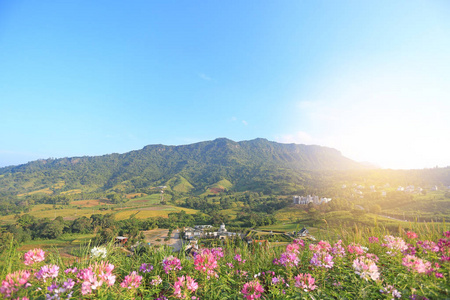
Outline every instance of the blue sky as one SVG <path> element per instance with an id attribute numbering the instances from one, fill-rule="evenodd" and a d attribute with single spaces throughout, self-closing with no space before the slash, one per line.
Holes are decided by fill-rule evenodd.
<path id="1" fill-rule="evenodd" d="M 450 3 L 445 1 L 112 1 L 1 1 L 0 9 L 0 166 L 20 164 L 40 158 L 77 156 L 127 152 L 151 144 L 179 145 L 225 137 L 238 141 L 261 137 L 284 143 L 316 144 L 337 148 L 346 156 L 358 161 L 368 161 L 387 168 L 418 168 L 450 165 Z"/>

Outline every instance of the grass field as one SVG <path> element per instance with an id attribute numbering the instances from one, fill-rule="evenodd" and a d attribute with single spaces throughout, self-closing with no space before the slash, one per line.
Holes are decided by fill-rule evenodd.
<path id="1" fill-rule="evenodd" d="M 180 176 L 177 176 L 172 178 L 165 184 L 172 190 L 176 192 L 182 193 L 186 193 L 190 191 L 194 188 L 191 183 L 188 182 L 184 177 Z"/>
<path id="2" fill-rule="evenodd" d="M 73 190 L 69 190 L 67 191 L 61 192 L 61 195 L 69 195 L 78 194 L 82 193 L 81 189 L 71 189 Z"/>
<path id="3" fill-rule="evenodd" d="M 78 218 L 82 216 L 90 217 L 93 213 L 96 214 L 104 214 L 112 212 L 110 211 L 104 211 L 88 209 L 78 209 L 68 208 L 70 209 L 64 208 L 66 209 L 56 209 L 32 211 L 27 214 L 39 218 L 46 218 L 53 219 L 60 216 L 67 220 L 73 220 Z M 6 224 L 15 223 L 15 215 L 8 215 L 6 216 L 0 216 L 0 224 L 4 223 Z"/>
<path id="4" fill-rule="evenodd" d="M 63 259 L 67 259 L 72 260 L 76 258 L 73 254 L 84 251 L 81 249 L 85 249 L 87 244 L 95 238 L 95 234 L 65 234 L 57 239 L 47 240 L 43 239 L 39 239 L 26 242 L 18 248 L 18 251 L 26 251 L 37 248 L 40 248 L 46 251 L 51 251 L 53 248 Z"/>
<path id="5" fill-rule="evenodd" d="M 147 194 L 143 193 L 130 193 L 132 194 L 127 194 L 126 197 L 127 199 L 131 199 L 141 197 L 147 196 Z"/>
<path id="6" fill-rule="evenodd" d="M 107 207 L 112 206 L 114 205 L 110 203 L 109 200 L 91 199 L 87 200 L 81 200 L 73 201 L 71 202 L 71 206 L 75 206 L 83 208 L 87 208 L 98 207 L 98 208 L 103 207 Z"/>
<path id="7" fill-rule="evenodd" d="M 134 216 L 138 219 L 145 219 L 151 217 L 160 217 L 167 218 L 169 213 L 184 211 L 188 214 L 194 214 L 198 212 L 197 210 L 185 208 L 176 207 L 167 205 L 160 205 L 162 206 L 149 207 L 137 209 L 133 209 L 120 211 L 115 214 L 115 219 L 118 220 L 128 219 L 132 215 L 137 214 Z"/>
<path id="8" fill-rule="evenodd" d="M 218 182 L 214 184 L 207 187 L 206 190 L 201 196 L 206 196 L 212 194 L 217 194 L 224 191 L 226 189 L 230 189 L 233 185 L 231 182 L 225 179 L 223 179 Z"/>
<path id="9" fill-rule="evenodd" d="M 136 206 L 146 206 L 159 204 L 161 201 L 161 194 L 157 193 L 158 194 L 145 195 L 147 196 L 132 199 L 122 205 L 125 207 Z M 170 201 L 172 196 L 168 194 L 164 194 L 164 198 L 166 201 Z"/>
<path id="10" fill-rule="evenodd" d="M 287 221 L 299 219 L 305 219 L 309 218 L 307 212 L 302 208 L 295 205 L 291 205 L 293 206 L 289 206 L 277 211 L 276 214 L 276 218 L 281 221 Z"/>
<path id="11" fill-rule="evenodd" d="M 283 231 L 296 231 L 298 226 L 299 229 L 302 229 L 303 226 L 301 224 L 291 223 L 282 223 L 280 224 L 276 224 L 267 226 L 259 227 L 257 228 L 260 230 L 264 230 Z M 309 226 L 308 229 L 309 231 Z"/>

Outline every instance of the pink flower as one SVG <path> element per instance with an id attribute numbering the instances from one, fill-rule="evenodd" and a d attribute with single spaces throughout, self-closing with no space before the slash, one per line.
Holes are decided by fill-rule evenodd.
<path id="1" fill-rule="evenodd" d="M 169 257 L 164 258 L 162 262 L 163 266 L 163 268 L 166 274 L 170 274 L 168 273 L 173 270 L 173 271 L 180 270 L 182 269 L 181 265 L 181 261 L 177 258 L 173 256 L 169 256 Z"/>
<path id="2" fill-rule="evenodd" d="M 340 257 L 344 257 L 346 254 L 345 248 L 342 245 L 342 240 L 338 240 L 334 245 L 333 249 L 332 247 L 331 249 L 331 253 L 336 256 Z"/>
<path id="3" fill-rule="evenodd" d="M 36 248 L 34 249 L 29 251 L 24 254 L 24 264 L 27 265 L 31 265 L 35 263 L 44 261 L 45 259 L 45 253 L 42 249 L 38 248 Z"/>
<path id="4" fill-rule="evenodd" d="M 361 255 L 365 253 L 365 249 L 359 244 L 351 243 L 353 244 L 348 245 L 347 248 L 348 252 L 353 254 L 354 253 L 358 255 Z"/>
<path id="5" fill-rule="evenodd" d="M 305 248 L 305 243 L 303 239 L 296 239 L 292 242 L 295 244 L 297 244 L 303 248 L 304 246 Z"/>
<path id="6" fill-rule="evenodd" d="M 83 295 L 92 293 L 92 290 L 95 290 L 100 287 L 105 283 L 109 286 L 114 285 L 116 276 L 112 274 L 113 268 L 114 270 L 114 265 L 103 261 L 99 263 L 96 262 L 94 265 L 89 265 L 89 268 L 79 270 L 77 274 L 77 278 L 82 282 L 81 287 L 81 291 Z"/>
<path id="7" fill-rule="evenodd" d="M 195 269 L 200 271 L 203 273 L 207 273 L 208 275 L 212 275 L 216 276 L 216 274 L 214 270 L 218 267 L 218 262 L 217 264 L 216 256 L 208 249 L 203 249 L 200 251 L 195 255 L 194 262 Z"/>
<path id="8" fill-rule="evenodd" d="M 8 274 L 5 279 L 5 280 L 2 281 L 2 284 L 0 288 L 0 293 L 1 293 L 6 297 L 11 297 L 11 294 L 17 291 L 21 288 L 26 288 L 32 285 L 28 283 L 29 276 L 30 277 L 31 276 L 31 272 L 27 270 L 20 270 L 22 271 L 18 271 Z"/>
<path id="9" fill-rule="evenodd" d="M 380 274 L 378 270 L 378 268 L 376 264 L 372 259 L 365 257 L 357 257 L 353 262 L 353 267 L 355 271 L 356 274 L 361 275 L 359 276 L 367 281 L 370 277 L 370 279 L 375 280 L 379 279 Z"/>
<path id="10" fill-rule="evenodd" d="M 240 254 L 236 254 L 234 257 L 234 261 L 235 260 L 237 261 L 241 264 L 245 263 L 245 260 L 242 260 L 242 258 Z"/>
<path id="11" fill-rule="evenodd" d="M 387 242 L 384 244 L 382 244 L 382 246 L 397 251 L 403 251 L 408 249 L 408 247 L 404 240 L 402 238 L 398 237 L 394 237 L 390 235 L 386 235 L 383 239 Z M 393 254 L 390 250 L 388 253 L 389 254 L 396 255 L 395 251 Z"/>
<path id="12" fill-rule="evenodd" d="M 183 277 L 178 277 L 178 281 L 175 282 L 174 287 L 174 295 L 175 297 L 185 299 L 189 297 L 190 293 L 194 293 L 198 288 L 198 283 L 196 283 L 194 279 L 189 276 L 181 276 Z"/>
<path id="13" fill-rule="evenodd" d="M 295 286 L 303 289 L 305 292 L 314 290 L 317 286 L 315 284 L 314 286 L 315 280 L 311 275 L 312 274 L 304 274 L 300 273 L 300 274 L 294 277 L 295 281 Z"/>
<path id="14" fill-rule="evenodd" d="M 143 263 L 140 267 L 139 271 L 144 272 L 142 273 L 147 273 L 152 271 L 153 269 L 153 265 L 145 263 Z"/>
<path id="15" fill-rule="evenodd" d="M 76 274 L 78 273 L 78 269 L 76 267 L 74 268 L 69 268 L 64 271 L 65 274 L 67 274 L 71 273 Z"/>
<path id="16" fill-rule="evenodd" d="M 379 291 L 381 292 L 379 293 L 391 295 L 392 297 L 392 299 L 399 298 L 401 298 L 401 293 L 397 290 L 392 285 L 388 285 Z"/>
<path id="17" fill-rule="evenodd" d="M 409 271 L 414 271 L 418 273 L 425 273 L 429 274 L 432 270 L 431 263 L 425 260 L 423 260 L 415 256 L 411 255 L 406 255 L 402 260 L 402 265 L 406 266 L 407 267 Z"/>
<path id="18" fill-rule="evenodd" d="M 290 252 L 285 252 L 281 254 L 280 259 L 274 259 L 273 263 L 277 265 L 282 265 L 286 267 L 297 267 L 300 261 L 296 253 Z"/>
<path id="19" fill-rule="evenodd" d="M 42 267 L 41 268 L 35 275 L 35 277 L 39 280 L 43 280 L 45 283 L 48 278 L 52 278 L 53 279 L 57 277 L 59 272 L 59 266 L 55 265 L 46 265 Z"/>
<path id="20" fill-rule="evenodd" d="M 371 236 L 373 237 L 369 237 L 369 243 L 378 243 L 379 241 L 378 237 Z"/>
<path id="21" fill-rule="evenodd" d="M 316 252 L 328 252 L 331 250 L 331 246 L 329 243 L 329 242 L 321 240 L 318 244 L 310 244 L 309 247 L 311 251 Z"/>
<path id="22" fill-rule="evenodd" d="M 262 293 L 264 292 L 264 288 L 261 285 L 258 280 L 253 280 L 253 281 L 246 283 L 245 283 L 241 292 L 244 296 L 244 298 L 249 300 L 256 299 L 260 298 Z"/>
<path id="23" fill-rule="evenodd" d="M 288 244 L 286 248 L 286 251 L 289 252 L 298 254 L 299 252 L 299 244 L 291 243 L 293 244 Z"/>
<path id="24" fill-rule="evenodd" d="M 212 247 L 211 252 L 216 258 L 216 260 L 220 260 L 220 258 L 224 257 L 223 249 L 220 247 L 216 247 L 218 248 L 213 248 Z"/>
<path id="25" fill-rule="evenodd" d="M 322 267 L 331 269 L 333 267 L 334 263 L 332 260 L 333 260 L 333 256 L 325 252 L 316 252 L 318 253 L 314 253 L 312 259 L 310 260 L 310 264 L 315 266 L 318 267 Z"/>
<path id="26" fill-rule="evenodd" d="M 151 283 L 150 284 L 154 286 L 160 285 L 162 282 L 162 280 L 160 276 L 158 275 L 157 274 L 156 278 L 152 279 Z"/>
<path id="27" fill-rule="evenodd" d="M 142 278 L 142 276 L 139 276 L 135 270 L 128 275 L 126 276 L 125 277 L 123 281 L 120 285 L 123 288 L 127 288 L 129 289 L 134 288 L 138 288 L 141 282 Z"/>
<path id="28" fill-rule="evenodd" d="M 408 231 L 407 234 L 408 238 L 413 239 L 415 239 L 419 236 L 414 232 Z"/>
<path id="29" fill-rule="evenodd" d="M 439 252 L 439 248 L 436 244 L 436 243 L 432 241 L 425 240 L 423 241 L 417 241 L 417 246 L 422 248 L 425 254 L 426 252 L 427 254 L 427 250 L 434 252 Z"/>

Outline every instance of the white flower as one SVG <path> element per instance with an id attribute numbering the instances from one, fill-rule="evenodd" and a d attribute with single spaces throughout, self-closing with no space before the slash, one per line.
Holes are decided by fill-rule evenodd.
<path id="1" fill-rule="evenodd" d="M 101 257 L 102 258 L 106 258 L 107 254 L 107 251 L 105 247 L 95 247 L 91 249 L 91 257 L 93 258 L 97 258 Z"/>

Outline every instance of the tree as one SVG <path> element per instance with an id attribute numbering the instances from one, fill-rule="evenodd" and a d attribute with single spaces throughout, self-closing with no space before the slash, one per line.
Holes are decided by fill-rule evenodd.
<path id="1" fill-rule="evenodd" d="M 72 227 L 72 232 L 75 233 L 79 233 L 86 234 L 92 232 L 92 220 L 84 216 L 80 217 L 75 220 L 74 221 L 71 227 Z"/>

